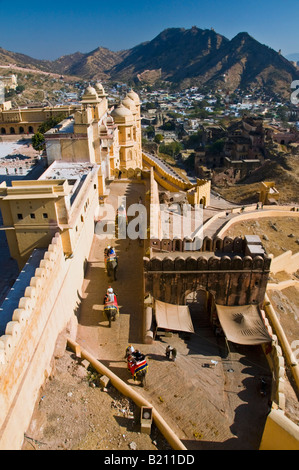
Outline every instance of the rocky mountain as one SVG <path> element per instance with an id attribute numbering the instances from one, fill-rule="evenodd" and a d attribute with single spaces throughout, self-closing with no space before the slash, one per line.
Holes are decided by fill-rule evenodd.
<path id="1" fill-rule="evenodd" d="M 0 47 L 0 65 L 2 66 L 15 65 L 19 67 L 26 67 L 39 70 L 46 71 L 51 71 L 52 63 L 51 61 L 35 59 L 31 57 L 24 54 L 12 52 L 6 50 Z"/>
<path id="2" fill-rule="evenodd" d="M 55 68 L 60 73 L 67 75 L 74 75 L 88 80 L 93 79 L 103 80 L 111 78 L 111 69 L 125 57 L 127 53 L 126 51 L 114 52 L 102 47 L 99 47 L 89 53 L 83 54 L 78 52 L 70 56 L 71 55 L 63 56 L 52 63 Z"/>
<path id="3" fill-rule="evenodd" d="M 138 45 L 129 50 L 114 52 L 102 47 L 85 54 L 79 52 L 64 56 L 54 61 L 42 61 L 20 54 L 9 52 L 0 48 L 0 65 L 11 63 L 24 66 L 29 66 L 45 71 L 77 76 L 86 80 L 105 79 L 119 80 L 138 79 L 148 76 L 149 71 L 157 72 L 155 76 L 168 81 L 176 83 L 183 87 L 193 85 L 221 86 L 232 91 L 238 88 L 246 89 L 259 88 L 272 93 L 289 96 L 291 83 L 294 79 L 299 79 L 299 71 L 294 65 L 279 53 L 257 41 L 247 33 L 240 33 L 230 40 L 212 30 L 203 30 L 195 26 L 190 29 L 178 28 L 170 28 L 165 30 L 152 40 Z"/>
<path id="4" fill-rule="evenodd" d="M 144 43 L 137 46 L 130 50 L 126 57 L 112 68 L 111 75 L 115 77 L 133 77 L 141 73 L 145 70 L 161 69 L 162 79 L 173 81 L 179 81 L 185 77 L 185 71 L 192 67 L 196 68 L 204 59 L 217 53 L 222 45 L 230 42 L 225 37 L 218 34 L 211 30 L 204 30 L 194 27 L 188 30 L 181 28 L 172 28 L 165 30 L 150 42 Z"/>
<path id="5" fill-rule="evenodd" d="M 222 47 L 216 52 L 203 59 L 197 66 L 191 65 L 183 71 L 181 71 L 179 76 L 171 77 L 175 80 L 179 79 L 190 81 L 194 77 L 195 81 L 201 84 L 205 84 L 210 86 L 223 85 L 232 91 L 237 88 L 245 89 L 262 88 L 268 92 L 280 94 L 290 93 L 290 86 L 292 81 L 299 77 L 299 72 L 290 62 L 281 55 L 272 49 L 258 42 L 247 33 L 240 33 L 231 40 L 222 44 Z"/>
<path id="6" fill-rule="evenodd" d="M 141 74 L 144 69 L 161 69 L 161 78 L 172 82 L 179 83 L 183 86 L 197 85 L 220 86 L 232 91 L 238 88 L 247 89 L 262 88 L 266 91 L 279 94 L 290 95 L 290 86 L 292 81 L 299 78 L 299 71 L 286 59 L 280 54 L 257 41 L 247 33 L 240 33 L 231 40 L 224 37 L 211 30 L 202 30 L 194 27 L 189 30 L 179 29 L 167 29 L 150 42 L 138 46 L 130 51 L 126 58 L 116 65 L 110 72 L 114 76 L 120 78 L 127 78 Z"/>

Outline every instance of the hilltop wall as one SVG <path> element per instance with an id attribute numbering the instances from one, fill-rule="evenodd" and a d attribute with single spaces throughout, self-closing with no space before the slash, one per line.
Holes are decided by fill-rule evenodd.
<path id="1" fill-rule="evenodd" d="M 144 168 L 153 168 L 155 176 L 156 181 L 164 188 L 169 191 L 173 192 L 180 191 L 185 191 L 190 189 L 194 187 L 194 185 L 186 181 L 179 177 L 175 172 L 171 173 L 166 171 L 157 161 L 150 157 L 150 155 L 143 153 L 142 155 Z"/>

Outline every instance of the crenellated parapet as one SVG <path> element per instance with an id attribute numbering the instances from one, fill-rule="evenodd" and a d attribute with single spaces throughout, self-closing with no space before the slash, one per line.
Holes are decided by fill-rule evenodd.
<path id="1" fill-rule="evenodd" d="M 192 242 L 185 240 L 151 240 L 150 256 L 144 258 L 145 295 L 149 294 L 156 299 L 173 304 L 185 304 L 186 293 L 204 289 L 213 296 L 216 304 L 231 306 L 238 306 L 252 304 L 261 305 L 264 298 L 270 270 L 271 260 L 264 251 L 259 239 L 248 236 L 233 238 L 227 237 L 223 239 L 206 237 L 198 250 L 192 252 Z"/>
<path id="2" fill-rule="evenodd" d="M 55 272 L 60 268 L 61 264 L 64 260 L 64 256 L 61 237 L 57 232 L 53 238 L 44 255 L 30 280 L 29 285 L 25 288 L 24 295 L 19 300 L 17 308 L 15 308 L 12 314 L 11 319 L 6 325 L 5 334 L 0 337 L 0 374 L 8 364 L 27 330 L 30 326 L 30 320 L 40 306 L 39 300 L 45 295 L 46 290 L 52 282 L 55 277 Z M 3 307 L 5 310 L 5 303 Z M 42 317 L 42 310 L 40 314 Z"/>
<path id="3" fill-rule="evenodd" d="M 157 272 L 193 272 L 232 271 L 256 271 L 269 272 L 271 260 L 271 258 L 264 258 L 261 256 L 257 256 L 253 257 L 236 255 L 232 256 L 225 255 L 221 256 L 213 256 L 193 254 L 187 257 L 179 256 L 172 257 L 168 256 L 154 256 L 150 259 L 148 258 L 144 258 L 144 269 L 148 272 L 152 271 Z"/>
<path id="4" fill-rule="evenodd" d="M 19 449 L 22 444 L 25 432 L 28 427 L 40 388 L 53 371 L 53 358 L 57 351 L 57 340 L 60 336 L 62 346 L 67 336 L 76 337 L 78 320 L 76 315 L 81 298 L 81 293 L 84 277 L 84 270 L 93 239 L 94 211 L 85 212 L 85 230 L 78 231 L 78 237 L 76 241 L 76 249 L 70 257 L 65 254 L 63 239 L 65 232 L 57 233 L 50 238 L 50 243 L 44 248 L 36 248 L 32 252 L 13 287 L 8 293 L 0 309 L 0 449 Z"/>
<path id="5" fill-rule="evenodd" d="M 145 171 L 140 168 L 129 168 L 121 167 L 119 168 L 115 168 L 113 171 L 113 176 L 117 179 L 125 179 L 140 180 L 144 178 L 148 175 L 148 171 Z"/>
<path id="6" fill-rule="evenodd" d="M 256 240 L 252 243 L 249 237 L 238 237 L 232 238 L 228 236 L 223 238 L 207 236 L 203 238 L 195 238 L 191 239 L 187 238 L 179 239 L 181 238 L 165 239 L 156 239 L 152 238 L 150 241 L 150 246 L 153 254 L 156 252 L 184 252 L 191 251 L 202 252 L 225 253 L 229 254 L 233 253 L 244 254 L 242 255 L 249 254 L 254 251 L 257 254 L 265 255 L 265 253 L 260 240 Z M 256 249 L 252 250 L 255 245 Z M 257 246 L 259 249 L 257 252 Z"/>

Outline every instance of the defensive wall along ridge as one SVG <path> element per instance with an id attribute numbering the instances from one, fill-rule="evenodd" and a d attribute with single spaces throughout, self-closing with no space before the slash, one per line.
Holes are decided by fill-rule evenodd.
<path id="1" fill-rule="evenodd" d="M 153 172 L 154 178 L 159 185 L 168 191 L 173 192 L 182 191 L 186 192 L 187 197 L 189 204 L 198 204 L 202 203 L 204 207 L 208 206 L 210 202 L 210 198 L 211 182 L 208 180 L 198 178 L 196 184 L 191 183 L 188 179 L 185 179 L 175 172 L 171 167 L 167 166 L 164 162 L 160 162 L 155 156 L 143 153 L 142 155 L 144 167 Z"/>

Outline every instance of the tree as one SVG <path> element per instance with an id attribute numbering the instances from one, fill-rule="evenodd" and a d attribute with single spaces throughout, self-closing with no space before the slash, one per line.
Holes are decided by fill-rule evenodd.
<path id="1" fill-rule="evenodd" d="M 169 130 L 167 131 L 175 130 L 175 122 L 173 121 L 168 121 L 164 123 L 161 127 L 163 130 Z"/>
<path id="2" fill-rule="evenodd" d="M 54 117 L 52 117 L 47 120 L 40 125 L 37 132 L 32 138 L 32 145 L 35 150 L 41 150 L 45 148 L 45 141 L 44 134 L 50 129 L 55 126 L 60 122 L 66 117 L 64 113 L 62 113 Z"/>
<path id="3" fill-rule="evenodd" d="M 203 132 L 201 129 L 196 132 L 196 133 L 189 136 L 188 137 L 186 145 L 187 148 L 196 148 L 202 145 L 202 142 Z"/>
<path id="4" fill-rule="evenodd" d="M 164 136 L 161 134 L 156 134 L 154 140 L 155 142 L 159 144 L 164 140 Z"/>
<path id="5" fill-rule="evenodd" d="M 54 127 L 66 117 L 67 116 L 63 113 L 60 114 L 54 117 L 52 117 L 45 121 L 39 126 L 38 131 L 43 134 L 49 130 Z"/>
<path id="6" fill-rule="evenodd" d="M 187 158 L 184 162 L 184 166 L 187 171 L 192 171 L 194 170 L 195 158 L 195 154 L 193 151 Z"/>
<path id="7" fill-rule="evenodd" d="M 168 144 L 161 144 L 159 148 L 159 152 L 162 153 L 169 155 L 174 158 L 175 157 L 179 155 L 182 149 L 182 145 L 178 142 L 175 142 L 175 141 Z"/>
<path id="8" fill-rule="evenodd" d="M 210 153 L 214 155 L 219 155 L 223 150 L 225 142 L 223 139 L 219 139 L 215 141 L 215 142 L 208 146 L 207 147 Z"/>
<path id="9" fill-rule="evenodd" d="M 44 149 L 45 140 L 44 136 L 41 132 L 37 132 L 37 133 L 33 135 L 32 140 L 32 145 L 35 150 L 40 150 Z"/>
<path id="10" fill-rule="evenodd" d="M 147 136 L 148 139 L 154 138 L 155 134 L 155 130 L 154 126 L 147 126 L 147 128 L 145 129 Z"/>
<path id="11" fill-rule="evenodd" d="M 16 93 L 18 94 L 22 93 L 25 89 L 25 86 L 23 85 L 18 85 L 16 88 Z"/>

